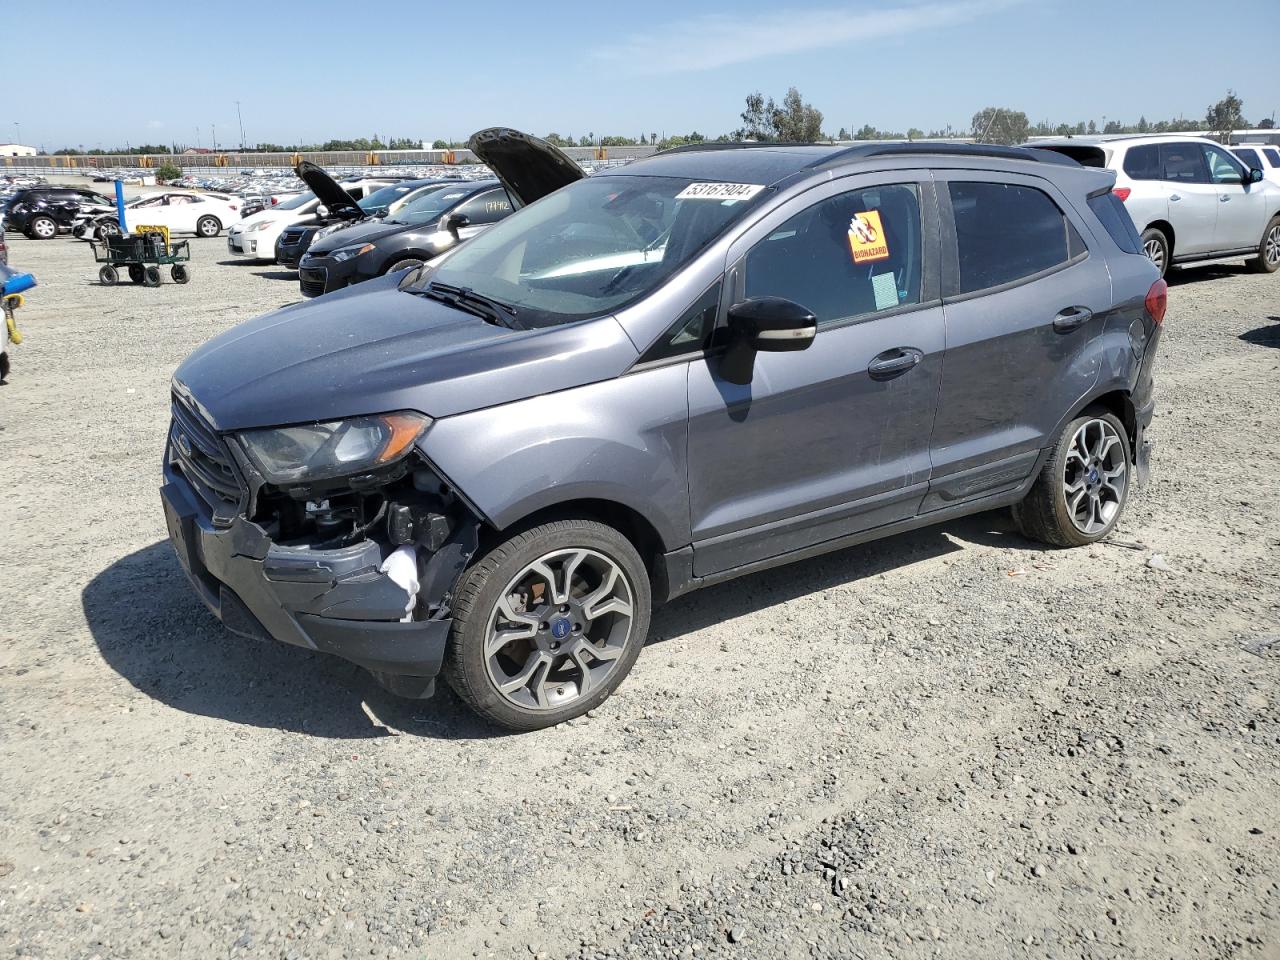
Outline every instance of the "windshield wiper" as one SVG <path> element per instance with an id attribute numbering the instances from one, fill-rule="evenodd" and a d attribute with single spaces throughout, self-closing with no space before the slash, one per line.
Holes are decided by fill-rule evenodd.
<path id="1" fill-rule="evenodd" d="M 516 319 L 517 311 L 515 307 L 484 295 L 476 293 L 469 288 L 436 282 L 431 282 L 426 288 L 418 291 L 423 295 L 456 308 L 480 317 L 492 323 L 514 329 L 521 327 Z"/>

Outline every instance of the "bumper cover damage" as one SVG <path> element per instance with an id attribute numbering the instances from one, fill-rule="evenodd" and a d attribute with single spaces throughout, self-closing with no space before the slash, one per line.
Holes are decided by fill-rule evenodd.
<path id="1" fill-rule="evenodd" d="M 216 521 L 182 474 L 166 463 L 161 494 L 170 541 L 187 576 L 204 602 L 232 633 L 255 639 L 275 640 L 341 657 L 370 671 L 383 686 L 400 696 L 427 697 L 434 692 L 434 679 L 440 671 L 451 623 L 446 600 L 475 547 L 476 527 L 460 526 L 448 542 L 424 559 L 418 605 L 428 618 L 405 621 L 406 589 L 380 570 L 388 548 L 370 539 L 330 550 L 275 543 L 261 525 L 239 514 L 228 524 Z"/>

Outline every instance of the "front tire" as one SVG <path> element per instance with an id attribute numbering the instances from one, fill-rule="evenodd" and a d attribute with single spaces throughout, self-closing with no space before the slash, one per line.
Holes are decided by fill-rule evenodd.
<path id="1" fill-rule="evenodd" d="M 161 283 L 161 275 L 158 267 L 154 266 L 148 266 L 144 268 L 143 285 L 147 287 L 158 287 Z"/>
<path id="2" fill-rule="evenodd" d="M 1133 470 L 1132 452 L 1126 429 L 1115 415 L 1100 407 L 1091 407 L 1067 425 L 1026 498 L 1013 508 L 1014 519 L 1026 537 L 1059 547 L 1081 546 L 1097 542 L 1112 532 L 1126 504 Z"/>
<path id="3" fill-rule="evenodd" d="M 615 529 L 594 521 L 574 519 L 550 522 L 529 529 L 497 545 L 463 575 L 454 605 L 454 618 L 444 665 L 445 679 L 468 705 L 488 721 L 511 730 L 526 731 L 552 726 L 581 715 L 602 703 L 625 678 L 647 640 L 652 593 L 646 569 L 634 546 Z"/>
<path id="4" fill-rule="evenodd" d="M 1144 251 L 1160 271 L 1160 277 L 1164 278 L 1168 269 L 1170 253 L 1169 241 L 1165 234 L 1157 228 L 1149 228 L 1141 234 L 1141 240 Z"/>
<path id="5" fill-rule="evenodd" d="M 111 237 L 117 237 L 121 235 L 121 231 L 119 225 L 114 222 L 108 221 L 98 225 L 94 231 L 95 238 L 100 242 L 105 242 Z"/>
<path id="6" fill-rule="evenodd" d="M 99 272 L 100 283 L 106 286 L 113 286 L 117 284 L 119 279 L 119 275 L 116 268 L 107 264 L 101 268 Z"/>
<path id="7" fill-rule="evenodd" d="M 222 228 L 220 222 L 214 216 L 203 216 L 197 221 L 196 228 L 197 235 L 203 238 L 210 238 L 218 236 Z"/>
<path id="8" fill-rule="evenodd" d="M 176 284 L 187 284 L 190 280 L 190 272 L 187 266 L 183 264 L 174 264 L 171 268 L 171 277 Z"/>
<path id="9" fill-rule="evenodd" d="M 1274 273 L 1280 266 L 1280 214 L 1269 222 L 1264 230 L 1258 249 L 1258 256 L 1247 261 L 1249 269 L 1257 273 Z"/>

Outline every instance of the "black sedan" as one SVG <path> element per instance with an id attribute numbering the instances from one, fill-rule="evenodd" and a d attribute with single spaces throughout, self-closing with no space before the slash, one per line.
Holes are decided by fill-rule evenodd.
<path id="1" fill-rule="evenodd" d="M 509 215 L 514 208 L 504 188 L 495 180 L 447 183 L 423 193 L 388 218 L 346 226 L 314 241 L 299 263 L 300 293 L 310 298 L 398 270 L 418 266 Z"/>

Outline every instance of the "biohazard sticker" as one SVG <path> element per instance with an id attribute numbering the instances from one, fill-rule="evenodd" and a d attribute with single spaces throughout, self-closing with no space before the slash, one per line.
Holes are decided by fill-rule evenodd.
<path id="1" fill-rule="evenodd" d="M 879 212 L 874 210 L 855 214 L 850 222 L 848 235 L 852 256 L 855 263 L 873 262 L 887 259 L 890 255 Z"/>
<path id="2" fill-rule="evenodd" d="M 675 199 L 703 199 L 730 202 L 749 199 L 763 189 L 763 185 L 755 184 L 708 182 L 704 183 L 692 183 L 677 194 Z"/>

